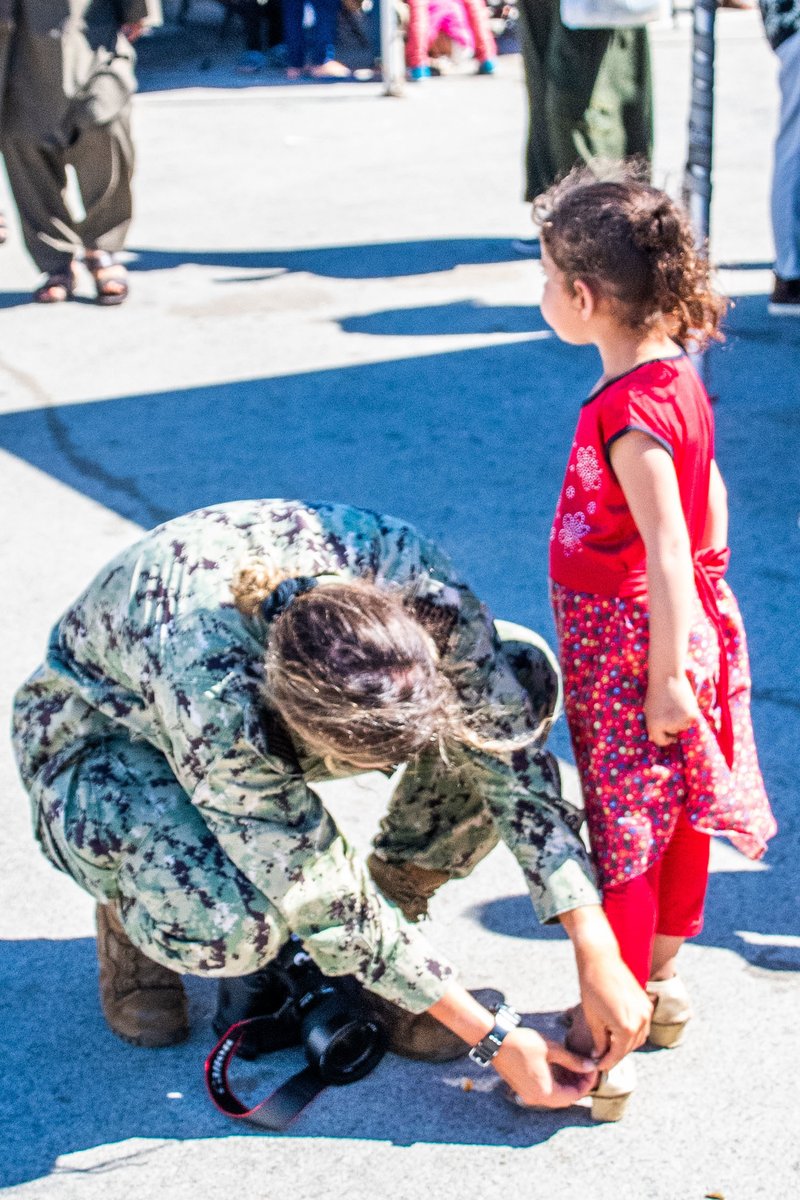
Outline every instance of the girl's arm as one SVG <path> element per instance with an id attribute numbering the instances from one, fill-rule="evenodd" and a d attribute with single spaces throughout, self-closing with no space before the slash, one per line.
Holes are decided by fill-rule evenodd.
<path id="1" fill-rule="evenodd" d="M 676 741 L 679 733 L 693 724 L 699 714 L 696 698 L 686 674 L 690 622 L 696 593 L 690 545 L 673 464 L 667 451 L 646 434 L 633 430 L 618 439 L 611 448 L 611 462 L 646 548 L 650 622 L 650 637 L 645 715 L 648 737 L 659 746 L 667 746 Z"/>
<path id="2" fill-rule="evenodd" d="M 709 484 L 709 490 L 707 514 L 702 540 L 702 546 L 722 550 L 727 547 L 728 529 L 728 517 L 727 490 L 715 460 L 712 460 Z"/>

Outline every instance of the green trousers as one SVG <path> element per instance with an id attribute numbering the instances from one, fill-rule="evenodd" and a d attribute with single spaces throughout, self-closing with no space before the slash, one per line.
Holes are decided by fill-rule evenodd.
<path id="1" fill-rule="evenodd" d="M 645 28 L 580 30 L 568 30 L 560 20 L 559 0 L 518 0 L 521 45 L 529 104 L 525 200 L 531 201 L 577 164 L 642 156 L 649 160 L 652 150 L 652 86 L 648 38 Z"/>
<path id="2" fill-rule="evenodd" d="M 289 933 L 282 915 L 225 854 L 197 808 L 182 789 L 163 754 L 145 740 L 132 740 L 126 730 L 89 708 L 79 694 L 54 671 L 43 667 L 18 692 L 15 705 L 17 758 L 30 795 L 36 836 L 47 858 L 100 902 L 116 901 L 127 935 L 151 958 L 176 972 L 213 976 L 243 975 L 256 971 L 275 956 Z M 411 788 L 406 775 L 395 793 L 375 839 L 376 851 L 390 862 L 412 862 L 457 877 L 465 876 L 498 842 L 499 834 L 481 794 L 460 779 L 436 755 Z M 531 700 L 533 713 L 546 730 L 561 708 L 561 678 L 556 659 L 540 637 L 522 626 L 497 622 L 504 653 Z M 49 762 L 41 744 L 24 733 L 41 727 L 42 714 L 72 730 L 74 742 Z M 543 748 L 538 758 L 539 788 L 560 795 L 557 761 Z"/>

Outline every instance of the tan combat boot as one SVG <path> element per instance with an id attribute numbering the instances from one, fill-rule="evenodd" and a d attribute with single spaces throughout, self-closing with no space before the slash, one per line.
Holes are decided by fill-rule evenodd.
<path id="1" fill-rule="evenodd" d="M 438 888 L 450 880 L 450 875 L 445 872 L 421 868 L 410 862 L 400 863 L 389 863 L 373 852 L 367 859 L 367 865 L 373 880 L 384 895 L 398 906 L 408 920 L 416 922 L 427 915 L 428 903 Z"/>
<path id="2" fill-rule="evenodd" d="M 96 918 L 100 1000 L 103 1013 L 112 1031 L 123 1040 L 137 1046 L 152 1048 L 170 1046 L 185 1040 L 189 1033 L 187 1003 L 182 983 L 178 975 L 150 959 L 130 942 L 122 925 L 116 908 L 113 904 L 97 905 Z"/>
<path id="3" fill-rule="evenodd" d="M 445 1062 L 465 1056 L 471 1047 L 440 1022 L 426 1012 L 413 1014 L 374 993 L 363 990 L 362 1000 L 369 1011 L 382 1023 L 388 1034 L 387 1046 L 389 1050 L 402 1057 L 429 1062 Z"/>

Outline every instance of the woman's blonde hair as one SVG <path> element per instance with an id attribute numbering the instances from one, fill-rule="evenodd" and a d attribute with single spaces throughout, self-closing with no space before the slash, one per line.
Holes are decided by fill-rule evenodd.
<path id="1" fill-rule="evenodd" d="M 310 749 L 327 760 L 368 768 L 383 768 L 413 759 L 429 747 L 444 748 L 448 742 L 470 738 L 455 690 L 440 666 L 435 639 L 409 607 L 402 589 L 380 587 L 368 580 L 326 582 L 322 580 L 309 590 L 296 595 L 271 624 L 266 659 L 265 699 Z M 246 616 L 255 617 L 265 599 L 288 577 L 265 561 L 243 565 L 231 585 L 235 604 Z"/>

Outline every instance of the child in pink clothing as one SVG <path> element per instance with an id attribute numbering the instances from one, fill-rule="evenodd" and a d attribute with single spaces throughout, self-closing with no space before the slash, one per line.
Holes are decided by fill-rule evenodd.
<path id="1" fill-rule="evenodd" d="M 430 74 L 430 56 L 469 57 L 474 55 L 479 65 L 479 74 L 493 74 L 497 47 L 489 23 L 489 15 L 485 0 L 409 0 L 409 21 L 406 37 L 406 63 L 410 79 L 417 80 Z"/>
<path id="2" fill-rule="evenodd" d="M 650 1040 L 661 1047 L 678 1044 L 691 1011 L 674 963 L 683 941 L 701 931 L 711 833 L 724 835 L 749 856 L 759 858 L 776 829 L 759 770 L 749 712 L 750 676 L 743 625 L 734 596 L 723 578 L 728 560 L 726 491 L 714 457 L 713 415 L 706 392 L 683 348 L 689 340 L 700 346 L 717 335 L 726 304 L 711 288 L 708 263 L 696 250 L 688 218 L 664 193 L 630 176 L 603 183 L 578 170 L 535 202 L 546 282 L 540 311 L 562 341 L 596 345 L 603 374 L 581 408 L 551 533 L 550 575 L 564 681 L 565 708 L 582 785 L 603 906 L 627 965 L 654 1001 Z M 633 1085 L 629 1059 L 623 1059 L 601 1084 L 595 1103 L 605 1119 L 618 1119 Z M 591 1036 L 576 1009 L 568 1039 L 579 1053 L 592 1050 Z"/>

